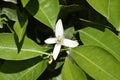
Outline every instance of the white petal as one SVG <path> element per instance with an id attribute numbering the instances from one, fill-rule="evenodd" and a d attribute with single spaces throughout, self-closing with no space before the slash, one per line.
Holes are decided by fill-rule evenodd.
<path id="1" fill-rule="evenodd" d="M 53 51 L 53 59 L 56 60 L 60 51 L 61 47 L 61 45 L 60 44 L 56 44 Z"/>
<path id="2" fill-rule="evenodd" d="M 68 39 L 64 39 L 63 42 L 62 46 L 63 45 L 67 47 L 71 47 L 72 48 L 78 46 L 80 44 L 76 41 L 75 41 Z"/>
<path id="3" fill-rule="evenodd" d="M 59 19 L 56 24 L 55 29 L 55 36 L 58 37 L 63 37 L 64 33 L 63 26 L 61 19 Z"/>
<path id="4" fill-rule="evenodd" d="M 56 43 L 56 38 L 49 38 L 45 40 L 45 43 L 48 44 L 52 44 Z"/>

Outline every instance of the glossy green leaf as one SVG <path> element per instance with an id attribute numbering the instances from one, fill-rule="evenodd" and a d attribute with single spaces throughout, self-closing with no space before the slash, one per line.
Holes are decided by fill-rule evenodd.
<path id="1" fill-rule="evenodd" d="M 76 64 L 71 62 L 67 57 L 66 59 L 62 69 L 62 76 L 63 80 L 87 80 L 85 73 L 82 71 L 80 67 L 76 66 Z"/>
<path id="2" fill-rule="evenodd" d="M 120 11 L 119 7 L 120 8 L 119 2 L 120 4 L 120 0 L 87 0 L 90 5 L 97 11 L 107 18 L 109 22 L 113 24 L 119 32 L 120 30 L 120 13 L 119 15 Z"/>
<path id="3" fill-rule="evenodd" d="M 2 18 L 0 18 L 0 28 L 3 28 Z"/>
<path id="4" fill-rule="evenodd" d="M 111 53 L 113 55 L 120 61 L 120 48 L 119 50 L 120 46 L 120 40 L 117 35 L 116 35 L 111 31 L 107 29 L 106 28 L 104 32 L 103 32 L 99 30 L 93 28 L 87 27 L 89 28 L 85 28 L 79 31 L 80 33 L 80 37 L 82 41 L 85 45 L 94 45 L 99 46 L 105 49 Z"/>
<path id="5" fill-rule="evenodd" d="M 26 17 L 21 17 L 21 15 L 19 19 L 18 17 L 18 21 L 15 22 L 14 26 L 14 30 L 18 37 L 19 41 L 20 42 L 23 38 L 25 34 L 27 25 L 28 23 L 28 21 Z"/>
<path id="6" fill-rule="evenodd" d="M 23 7 L 25 7 L 30 0 L 21 0 Z"/>
<path id="7" fill-rule="evenodd" d="M 16 41 L 18 41 L 14 35 L 9 33 L 1 33 L 0 36 L 0 57 L 1 59 L 10 60 L 23 60 L 31 58 L 38 56 L 41 56 L 46 53 L 44 52 L 48 50 L 49 49 L 42 47 L 41 47 L 35 43 L 35 42 L 30 39 L 26 37 L 25 37 L 24 41 L 20 43 L 18 42 Z M 23 46 L 22 44 L 23 42 Z"/>
<path id="8" fill-rule="evenodd" d="M 60 75 L 54 77 L 50 80 L 63 80 L 61 76 L 61 73 Z"/>
<path id="9" fill-rule="evenodd" d="M 10 20 L 17 21 L 18 20 L 17 15 L 17 10 L 15 9 L 9 8 L 5 8 L 5 6 L 2 10 L 2 14 L 5 14 Z"/>
<path id="10" fill-rule="evenodd" d="M 28 5 L 27 3 L 26 9 L 33 15 L 34 15 L 35 18 L 46 25 L 52 29 L 54 29 L 54 28 L 58 15 L 60 9 L 59 8 L 59 1 L 57 0 L 37 0 L 39 1 L 35 0 L 31 0 L 29 3 Z"/>
<path id="11" fill-rule="evenodd" d="M 78 65 L 86 72 L 96 80 L 120 80 L 120 70 L 119 72 L 120 68 L 120 62 L 115 59 L 111 54 L 104 49 L 99 47 L 93 46 L 81 46 L 77 47 L 73 49 L 72 50 L 72 56 Z"/>
<path id="12" fill-rule="evenodd" d="M 12 3 L 17 4 L 17 0 L 2 0 L 6 2 L 11 2 Z"/>
<path id="13" fill-rule="evenodd" d="M 37 79 L 43 72 L 46 68 L 47 67 L 47 63 L 46 60 L 41 60 L 40 57 L 38 57 L 33 59 L 22 61 L 7 61 L 1 66 L 0 71 L 0 80 L 37 80 Z"/>

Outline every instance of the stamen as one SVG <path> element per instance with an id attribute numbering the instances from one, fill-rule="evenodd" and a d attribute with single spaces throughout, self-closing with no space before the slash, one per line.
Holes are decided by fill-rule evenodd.
<path id="1" fill-rule="evenodd" d="M 63 42 L 63 40 L 64 38 L 60 36 L 59 37 L 58 35 L 56 43 L 57 42 L 58 44 L 62 44 Z"/>

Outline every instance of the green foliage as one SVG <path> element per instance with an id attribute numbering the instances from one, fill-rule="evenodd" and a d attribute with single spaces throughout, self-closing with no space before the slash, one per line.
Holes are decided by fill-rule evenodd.
<path id="1" fill-rule="evenodd" d="M 87 80 L 85 73 L 82 71 L 80 67 L 76 66 L 76 64 L 71 62 L 67 57 L 66 59 L 62 70 L 62 74 L 63 80 L 68 80 L 66 79 L 71 80 Z"/>
<path id="2" fill-rule="evenodd" d="M 17 4 L 17 0 L 2 0 L 6 2 L 11 2 L 12 3 Z"/>
<path id="3" fill-rule="evenodd" d="M 21 0 L 21 2 L 24 8 L 26 6 L 29 1 L 30 0 Z"/>
<path id="4" fill-rule="evenodd" d="M 17 21 L 18 20 L 17 17 L 17 10 L 15 9 L 7 8 L 3 8 L 2 10 L 2 14 L 5 14 L 10 20 Z"/>
<path id="5" fill-rule="evenodd" d="M 111 0 L 105 0 L 107 1 L 101 0 L 94 0 L 96 1 L 91 0 L 87 0 L 91 6 L 95 9 L 96 9 L 96 11 L 100 12 L 102 15 L 106 17 L 111 24 L 115 26 L 115 27 L 119 32 L 120 28 L 120 13 L 119 15 L 120 9 L 119 10 L 120 5 L 119 4 L 120 0 L 113 0 L 115 1 Z"/>
<path id="6" fill-rule="evenodd" d="M 18 16 L 18 21 L 15 22 L 14 26 L 14 30 L 18 37 L 19 41 L 20 43 L 23 38 L 26 31 L 26 26 L 27 28 L 28 21 L 26 17 L 27 16 L 22 15 L 20 16 Z"/>
<path id="7" fill-rule="evenodd" d="M 111 55 L 105 50 L 99 47 L 93 46 L 80 46 L 82 47 L 78 47 L 72 50 L 73 52 L 73 54 L 72 55 L 75 60 L 79 66 L 83 69 L 91 76 L 95 79 L 98 80 L 118 80 L 120 79 L 119 74 L 120 76 L 120 72 L 118 70 L 120 69 L 119 65 L 120 67 L 120 63 Z M 88 51 L 90 52 L 87 52 Z"/>
<path id="8" fill-rule="evenodd" d="M 40 57 L 36 57 L 38 58 L 29 59 L 31 60 L 17 61 L 5 61 L 3 65 L 2 65 L 0 69 L 1 69 L 0 74 L 0 79 L 3 80 L 36 80 L 39 76 L 40 75 L 41 75 L 46 68 L 47 67 L 46 60 L 41 60 Z"/>
<path id="9" fill-rule="evenodd" d="M 52 29 L 54 29 L 54 28 L 57 18 L 59 11 L 59 5 L 58 0 L 37 0 L 39 1 L 35 0 L 34 1 L 32 0 L 27 4 L 26 8 L 30 13 L 31 14 L 38 20 L 40 21 Z M 33 10 L 34 7 L 32 6 L 36 6 L 35 9 L 37 10 L 35 14 L 35 12 L 34 8 Z"/>
<path id="10" fill-rule="evenodd" d="M 120 48 L 120 11 L 119 6 L 120 0 L 0 0 L 0 80 L 120 80 Z M 59 43 L 64 45 L 66 44 L 70 46 L 72 44 L 64 41 L 64 37 L 75 41 L 79 42 L 79 46 L 72 48 L 62 46 L 59 54 L 56 61 L 53 58 L 53 54 L 54 45 L 45 44 L 45 41 L 47 38 L 56 37 L 54 29 L 55 30 L 56 23 L 60 18 L 63 23 L 64 33 L 62 38 L 58 36 L 57 40 L 53 40 L 53 43 Z M 57 32 L 58 34 L 61 32 Z M 55 47 L 56 52 L 57 51 Z"/>
<path id="11" fill-rule="evenodd" d="M 118 37 L 111 31 L 107 29 L 104 30 L 106 31 L 102 31 L 92 28 L 88 27 L 90 28 L 87 28 L 80 30 L 80 35 L 81 39 L 85 45 L 93 45 L 101 47 L 105 49 L 118 59 L 120 62 L 120 53 L 119 55 L 120 50 L 119 47 L 120 47 L 119 43 L 120 41 L 119 37 Z M 109 35 L 111 36 L 108 36 Z M 115 45 L 116 44 L 118 45 Z"/>
<path id="12" fill-rule="evenodd" d="M 47 48 L 41 47 L 39 46 L 33 41 L 25 36 L 24 40 L 20 43 L 19 43 L 17 38 L 15 34 L 14 36 L 12 33 L 4 33 L 0 34 L 1 39 L 0 37 L 0 40 L 1 43 L 0 48 L 0 57 L 1 59 L 10 60 L 22 60 L 29 59 L 34 57 L 41 56 L 45 54 L 45 50 L 46 51 L 49 49 Z"/>

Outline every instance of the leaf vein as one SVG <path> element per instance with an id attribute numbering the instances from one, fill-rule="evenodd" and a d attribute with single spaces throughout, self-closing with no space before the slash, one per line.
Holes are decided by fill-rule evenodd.
<path id="1" fill-rule="evenodd" d="M 117 55 L 120 59 L 120 57 L 117 53 L 116 55 L 116 52 L 111 49 L 106 45 L 99 40 L 92 36 L 86 32 L 82 31 L 79 31 L 88 36 L 97 42 L 97 43 L 102 45 L 103 47 L 101 48 L 103 48 L 108 51 L 108 52 L 112 52 L 112 54 L 114 54 L 116 58 Z M 100 47 L 101 47 L 101 46 L 100 45 Z M 104 48 L 104 47 L 105 47 L 106 48 Z M 117 57 L 117 59 L 118 59 L 118 58 Z M 119 61 L 120 61 L 120 60 L 119 59 Z"/>
<path id="2" fill-rule="evenodd" d="M 77 54 L 79 55 L 92 64 L 105 73 L 109 76 L 116 80 L 117 80 L 114 76 L 106 71 L 98 65 L 96 64 L 91 60 L 85 56 L 81 54 Z M 79 52 L 74 50 L 75 53 L 81 53 Z"/>

